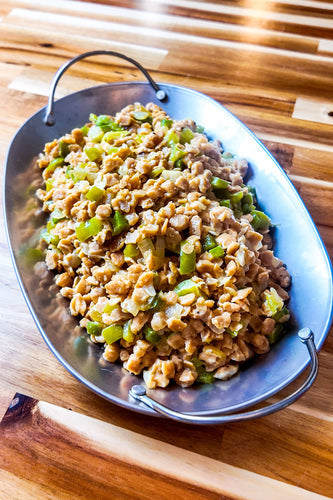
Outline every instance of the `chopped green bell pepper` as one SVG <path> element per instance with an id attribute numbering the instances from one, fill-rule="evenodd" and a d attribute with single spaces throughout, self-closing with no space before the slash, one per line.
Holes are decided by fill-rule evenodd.
<path id="1" fill-rule="evenodd" d="M 194 136 L 194 134 L 190 128 L 186 127 L 183 129 L 182 130 L 180 136 L 180 140 L 181 144 L 190 143 Z"/>
<path id="2" fill-rule="evenodd" d="M 118 235 L 129 228 L 130 226 L 126 218 L 122 212 L 120 211 L 115 211 L 111 221 L 113 229 L 113 236 L 117 236 Z"/>
<path id="3" fill-rule="evenodd" d="M 204 371 L 200 371 L 196 380 L 197 383 L 207 384 L 211 384 L 215 382 L 214 374 L 210 372 Z"/>
<path id="4" fill-rule="evenodd" d="M 98 148 L 94 147 L 86 147 L 85 146 L 84 151 L 90 161 L 94 162 L 95 161 L 101 157 L 101 152 Z"/>
<path id="5" fill-rule="evenodd" d="M 169 160 L 174 163 L 183 158 L 186 154 L 186 152 L 177 145 L 179 144 L 174 144 L 172 147 L 169 157 Z"/>
<path id="6" fill-rule="evenodd" d="M 147 325 L 145 325 L 143 332 L 147 341 L 154 345 L 158 343 L 161 339 L 161 336 L 150 327 Z"/>
<path id="7" fill-rule="evenodd" d="M 68 143 L 63 141 L 59 141 L 58 145 L 59 151 L 60 156 L 64 158 L 65 157 L 69 154 L 70 150 L 69 149 L 69 145 Z"/>
<path id="8" fill-rule="evenodd" d="M 62 220 L 66 219 L 66 216 L 60 209 L 56 208 L 51 212 L 50 217 L 50 221 L 54 224 L 55 224 Z"/>
<path id="9" fill-rule="evenodd" d="M 87 332 L 90 335 L 99 336 L 101 333 L 102 332 L 103 326 L 100 322 L 94 321 L 89 321 L 86 326 Z"/>
<path id="10" fill-rule="evenodd" d="M 159 312 L 164 308 L 165 304 L 165 303 L 161 297 L 160 294 L 156 294 L 152 301 L 148 310 L 151 312 Z"/>
<path id="11" fill-rule="evenodd" d="M 253 204 L 257 204 L 257 201 L 256 188 L 252 186 L 247 185 L 247 187 L 249 194 L 251 194 L 253 200 Z"/>
<path id="12" fill-rule="evenodd" d="M 249 213 L 254 210 L 255 210 L 255 207 L 252 194 L 249 192 L 244 194 L 242 199 L 241 202 L 242 210 L 243 214 L 245 214 Z"/>
<path id="13" fill-rule="evenodd" d="M 119 152 L 120 148 L 118 147 L 109 147 L 106 152 L 107 152 L 108 155 L 117 154 Z"/>
<path id="14" fill-rule="evenodd" d="M 49 244 L 56 246 L 58 245 L 60 239 L 59 236 L 51 233 L 46 229 L 44 229 L 41 233 L 41 238 Z"/>
<path id="15" fill-rule="evenodd" d="M 173 130 L 169 130 L 165 136 L 165 139 L 168 145 L 171 147 L 179 143 L 180 139 L 178 134 L 174 131 Z"/>
<path id="16" fill-rule="evenodd" d="M 130 343 L 134 341 L 135 337 L 135 334 L 132 332 L 131 327 L 131 320 L 130 320 L 126 322 L 123 327 L 123 338 L 126 342 Z"/>
<path id="17" fill-rule="evenodd" d="M 126 244 L 125 249 L 124 247 L 123 253 L 125 258 L 130 258 L 135 259 L 140 256 L 140 252 L 136 244 Z"/>
<path id="18" fill-rule="evenodd" d="M 217 246 L 209 250 L 209 253 L 215 258 L 219 258 L 223 257 L 225 252 L 224 250 L 221 246 L 217 245 Z"/>
<path id="19" fill-rule="evenodd" d="M 243 191 L 239 191 L 235 193 L 233 193 L 230 195 L 230 199 L 231 205 L 234 211 L 234 215 L 239 218 L 240 217 L 241 217 L 243 213 L 242 210 L 242 206 L 241 204 L 243 196 Z"/>
<path id="20" fill-rule="evenodd" d="M 66 171 L 66 177 L 71 178 L 73 181 L 75 183 L 79 181 L 84 180 L 87 178 L 88 172 L 86 168 L 87 163 L 81 163 L 73 169 L 70 169 L 70 166 Z"/>
<path id="21" fill-rule="evenodd" d="M 99 187 L 94 185 L 95 186 L 92 186 L 86 194 L 86 197 L 89 201 L 94 202 L 98 202 L 105 194 L 105 190 L 100 188 Z"/>
<path id="22" fill-rule="evenodd" d="M 113 312 L 115 309 L 119 307 L 117 304 L 106 303 L 106 304 L 103 308 L 103 313 L 109 314 Z"/>
<path id="23" fill-rule="evenodd" d="M 81 131 L 82 131 L 84 137 L 87 136 L 89 129 L 89 127 L 85 125 L 86 126 L 81 127 Z"/>
<path id="24" fill-rule="evenodd" d="M 116 131 L 123 130 L 123 127 L 121 126 L 117 123 L 112 120 L 109 116 L 105 115 L 99 115 L 95 120 L 95 125 L 99 126 L 103 131 L 104 133 L 113 130 L 111 131 Z"/>
<path id="25" fill-rule="evenodd" d="M 277 322 L 278 322 L 284 317 L 288 315 L 289 315 L 289 311 L 287 307 L 283 307 L 283 308 L 273 315 L 272 318 Z"/>
<path id="26" fill-rule="evenodd" d="M 50 173 L 54 172 L 56 168 L 62 166 L 64 162 L 64 158 L 60 156 L 52 160 L 46 168 L 45 171 Z"/>
<path id="27" fill-rule="evenodd" d="M 46 191 L 49 192 L 53 187 L 53 185 L 54 179 L 49 179 L 45 181 L 45 183 Z"/>
<path id="28" fill-rule="evenodd" d="M 147 122 L 151 124 L 153 122 L 153 118 L 151 114 L 147 111 L 143 111 L 134 111 L 133 114 L 134 119 L 140 122 Z"/>
<path id="29" fill-rule="evenodd" d="M 218 177 L 212 177 L 211 182 L 212 189 L 215 191 L 216 190 L 227 189 L 230 184 L 231 183 L 227 181 Z"/>
<path id="30" fill-rule="evenodd" d="M 185 240 L 185 241 L 181 243 L 180 252 L 180 264 L 179 271 L 181 275 L 189 274 L 193 272 L 194 272 L 196 264 L 196 253 L 193 245 L 189 243 Z"/>
<path id="31" fill-rule="evenodd" d="M 269 217 L 263 212 L 258 210 L 253 210 L 249 213 L 251 214 L 253 218 L 251 224 L 255 231 L 260 230 L 266 230 L 271 225 L 271 221 Z"/>
<path id="32" fill-rule="evenodd" d="M 161 127 L 165 127 L 169 129 L 170 129 L 173 123 L 173 120 L 164 118 L 164 119 L 161 120 Z"/>
<path id="33" fill-rule="evenodd" d="M 94 123 L 96 122 L 98 117 L 97 116 L 96 114 L 92 113 L 90 113 L 89 116 L 89 121 L 92 121 L 90 122 Z"/>
<path id="34" fill-rule="evenodd" d="M 95 309 L 91 309 L 89 314 L 93 321 L 96 322 L 101 323 L 102 321 L 102 313 L 99 311 Z"/>
<path id="35" fill-rule="evenodd" d="M 178 284 L 175 288 L 174 291 L 179 297 L 182 296 L 192 293 L 193 293 L 197 296 L 201 296 L 203 294 L 202 293 L 199 287 L 199 284 L 195 282 L 191 279 L 187 279 Z"/>
<path id="36" fill-rule="evenodd" d="M 228 208 L 231 208 L 231 203 L 229 199 L 224 199 L 226 200 L 220 200 L 219 202 L 220 206 L 224 206 Z"/>
<path id="37" fill-rule="evenodd" d="M 217 245 L 216 239 L 212 235 L 208 233 L 204 240 L 203 239 L 202 248 L 204 251 L 208 251 L 211 249 L 216 247 Z"/>
<path id="38" fill-rule="evenodd" d="M 126 130 L 115 130 L 117 131 L 112 131 L 106 132 L 103 138 L 103 142 L 107 142 L 109 143 L 117 139 L 127 136 L 130 133 Z"/>
<path id="39" fill-rule="evenodd" d="M 146 304 L 145 304 L 141 307 L 141 311 L 157 312 L 161 311 L 164 307 L 165 303 L 158 293 L 156 295 L 152 297 L 148 300 Z"/>
<path id="40" fill-rule="evenodd" d="M 150 178 L 155 179 L 160 176 L 165 169 L 162 167 L 154 167 L 149 175 Z"/>
<path id="41" fill-rule="evenodd" d="M 110 325 L 102 330 L 101 334 L 102 334 L 106 342 L 106 343 L 111 344 L 123 338 L 123 327 L 120 325 Z"/>
<path id="42" fill-rule="evenodd" d="M 91 237 L 97 235 L 101 230 L 103 226 L 103 225 L 102 221 L 94 217 L 86 221 L 85 221 L 79 224 L 75 229 L 77 238 L 82 242 L 85 241 Z"/>
<path id="43" fill-rule="evenodd" d="M 227 333 L 233 338 L 237 337 L 238 333 L 238 332 L 229 328 L 226 328 L 225 332 L 226 330 L 226 334 Z"/>
<path id="44" fill-rule="evenodd" d="M 233 206 L 237 206 L 241 201 L 243 197 L 243 191 L 238 191 L 238 192 L 230 194 L 230 199 L 231 203 Z"/>
<path id="45" fill-rule="evenodd" d="M 203 365 L 203 362 L 198 358 L 192 358 L 191 361 L 195 368 L 198 376 L 197 377 L 196 382 L 199 383 L 210 384 L 214 382 L 215 380 L 213 373 L 210 373 L 206 371 Z"/>

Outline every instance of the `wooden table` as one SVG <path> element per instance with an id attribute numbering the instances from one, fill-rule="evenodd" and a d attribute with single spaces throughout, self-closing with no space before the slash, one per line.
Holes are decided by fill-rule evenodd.
<path id="1" fill-rule="evenodd" d="M 63 0 L 7 0 L 0 3 L 0 156 L 3 169 L 7 149 L 14 134 L 27 118 L 46 104 L 48 89 L 53 74 L 64 61 L 87 50 L 102 49 L 116 50 L 138 59 L 157 81 L 172 82 L 202 91 L 223 104 L 257 134 L 284 168 L 306 204 L 332 256 L 333 246 L 333 4 L 315 0 L 234 0 L 195 1 L 191 0 L 102 0 L 92 3 Z M 276 414 L 246 423 L 212 427 L 190 426 L 133 413 L 111 404 L 93 394 L 69 374 L 49 351 L 37 330 L 19 289 L 10 258 L 3 225 L 1 230 L 0 419 L 5 415 L 0 426 L 0 500 L 24 499 L 123 498 L 193 498 L 299 499 L 333 497 L 333 369 L 333 340 L 329 335 L 320 354 L 320 373 L 313 387 L 299 402 Z M 105 82 L 142 79 L 137 70 L 119 61 L 96 59 L 80 63 L 63 78 L 58 96 Z M 4 413 L 12 400 L 12 409 Z"/>

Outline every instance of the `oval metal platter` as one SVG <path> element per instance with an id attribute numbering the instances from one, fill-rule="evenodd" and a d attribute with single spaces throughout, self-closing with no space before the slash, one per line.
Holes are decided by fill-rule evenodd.
<path id="1" fill-rule="evenodd" d="M 5 178 L 5 212 L 8 236 L 14 264 L 23 293 L 39 330 L 50 349 L 63 365 L 80 381 L 99 395 L 116 404 L 142 413 L 155 414 L 152 410 L 131 400 L 127 393 L 133 385 L 141 383 L 141 379 L 128 373 L 117 364 L 102 363 L 100 348 L 89 343 L 77 320 L 69 315 L 68 300 L 57 297 L 51 273 L 36 275 L 31 261 L 34 233 L 43 222 L 41 217 L 28 217 L 27 200 L 37 185 L 40 174 L 36 170 L 35 161 L 45 144 L 88 122 L 89 113 L 113 115 L 125 106 L 134 102 L 156 102 L 174 119 L 191 118 L 204 127 L 209 139 L 220 139 L 224 149 L 248 160 L 250 168 L 245 182 L 256 188 L 259 207 L 269 215 L 274 226 L 274 252 L 285 262 L 292 279 L 289 307 L 292 317 L 289 332 L 265 355 L 259 356 L 242 368 L 238 375 L 226 382 L 218 382 L 212 385 L 200 385 L 185 389 L 176 386 L 150 391 L 154 399 L 176 411 L 204 415 L 239 411 L 258 403 L 275 394 L 292 381 L 306 368 L 309 358 L 306 348 L 298 340 L 297 333 L 300 328 L 307 327 L 313 330 L 316 348 L 320 349 L 328 332 L 332 316 L 332 269 L 326 250 L 311 218 L 299 196 L 284 172 L 261 142 L 239 120 L 216 101 L 193 90 L 169 84 L 158 84 L 168 97 L 161 103 L 147 82 L 109 84 L 88 89 L 70 95 L 56 101 L 54 109 L 56 124 L 52 127 L 43 124 L 45 109 L 40 110 L 23 125 L 14 138 L 8 153 Z"/>

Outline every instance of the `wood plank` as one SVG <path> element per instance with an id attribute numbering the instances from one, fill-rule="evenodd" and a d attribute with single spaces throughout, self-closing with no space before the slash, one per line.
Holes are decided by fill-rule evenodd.
<path id="1" fill-rule="evenodd" d="M 316 122 L 301 120 L 294 118 L 288 117 L 275 113 L 260 113 L 260 110 L 250 109 L 242 109 L 238 106 L 231 106 L 227 105 L 228 109 L 232 112 L 252 130 L 260 137 L 264 138 L 268 136 L 278 135 L 281 142 L 288 144 L 296 143 L 303 144 L 306 148 L 307 140 L 311 143 L 317 141 L 317 146 L 313 149 L 318 150 L 325 150 L 330 151 L 331 146 L 333 145 L 332 126 L 325 124 L 320 124 Z"/>
<path id="2" fill-rule="evenodd" d="M 298 419 L 293 417 L 292 412 L 283 411 L 279 415 L 279 425 L 277 429 L 273 418 L 261 419 L 241 425 L 230 426 L 224 434 L 223 445 L 221 452 L 221 459 L 237 467 L 241 463 L 244 468 L 254 467 L 262 473 L 265 468 L 265 474 L 269 468 L 269 474 L 285 482 L 291 482 L 295 484 L 305 484 L 307 489 L 316 488 L 317 492 L 331 497 L 333 493 L 331 478 L 332 462 L 331 450 L 323 442 L 319 443 L 320 435 L 332 440 L 332 423 L 321 421 L 319 427 L 313 417 L 303 414 Z M 299 471 L 299 475 L 295 475 L 288 467 L 279 467 L 280 462 L 292 464 Z M 256 431 L 261 437 L 260 442 L 253 436 Z M 294 423 L 299 419 L 299 426 Z M 253 453 L 254 448 L 258 451 Z"/>
<path id="3" fill-rule="evenodd" d="M 254 474 L 242 469 L 166 444 L 68 410 L 43 402 L 38 402 L 25 397 L 21 406 L 5 416 L 0 426 L 0 433 L 5 452 L 0 459 L 0 465 L 5 471 L 25 479 L 31 479 L 34 483 L 51 484 L 59 491 L 64 490 L 78 496 L 100 495 L 104 498 L 120 497 L 125 494 L 137 498 L 147 498 L 158 490 L 160 499 L 175 497 L 206 499 L 211 498 L 238 498 L 239 489 L 244 492 L 242 498 L 257 500 L 265 499 L 278 500 L 283 495 L 295 499 L 321 499 L 325 497 Z M 62 473 L 58 475 L 57 468 L 61 465 Z M 33 460 L 34 468 L 26 466 Z M 71 481 L 73 477 L 80 478 L 80 481 Z M 66 456 L 66 467 L 63 461 L 62 456 Z M 99 477 L 96 483 L 96 469 Z M 140 448 L 140 456 L 136 453 Z M 131 467 L 123 466 L 129 463 Z"/>
<path id="4" fill-rule="evenodd" d="M 9 64 L 4 63 L 0 62 L 0 69 L 1 81 L 2 85 L 6 86 L 15 78 L 20 75 L 24 68 L 17 65 Z"/>
<path id="5" fill-rule="evenodd" d="M 308 11 L 310 15 L 300 15 L 299 8 L 297 12 L 291 7 L 290 12 L 283 13 L 279 11 L 273 3 L 260 2 L 253 5 L 246 6 L 241 2 L 224 1 L 222 6 L 217 0 L 204 2 L 183 0 L 178 1 L 176 0 L 145 0 L 144 9 L 157 12 L 166 12 L 175 15 L 189 16 L 208 19 L 227 21 L 241 26 L 250 24 L 261 29 L 267 29 L 279 31 L 286 31 L 290 33 L 300 33 L 304 36 L 310 36 L 326 38 L 330 38 L 332 12 L 331 5 L 326 9 L 314 8 L 314 4 Z M 125 7 L 133 7 L 133 1 L 129 0 L 114 0 L 112 5 L 119 5 Z M 108 4 L 108 0 L 101 0 L 101 3 Z M 307 12 L 304 8 L 300 12 Z"/>
<path id="6" fill-rule="evenodd" d="M 242 38 L 242 43 L 235 45 L 234 42 L 216 38 L 213 39 L 206 36 L 200 36 L 196 33 L 195 35 L 170 30 L 162 29 L 158 24 L 156 28 L 145 26 L 128 25 L 128 20 L 124 23 L 100 20 L 96 20 L 94 24 L 100 35 L 103 37 L 103 32 L 117 34 L 118 40 L 125 32 L 130 37 L 134 37 L 138 36 L 142 37 L 142 42 L 145 43 L 144 37 L 151 38 L 157 38 L 164 41 L 167 46 L 170 41 L 185 42 L 210 46 L 217 48 L 220 47 L 232 48 L 236 47 L 240 50 L 252 50 L 255 52 L 280 55 L 286 55 L 286 50 L 277 48 L 266 47 L 261 44 L 251 45 Z M 13 8 L 2 22 L 5 23 L 13 23 L 25 26 L 26 21 L 29 21 L 29 26 L 38 29 L 42 26 L 45 28 L 50 24 L 57 26 L 58 30 L 66 33 L 70 27 L 70 33 L 76 33 L 80 34 L 84 28 L 90 29 L 91 21 L 89 18 L 73 16 L 62 14 L 18 8 Z M 291 51 L 289 46 L 288 51 L 288 57 L 327 62 L 332 62 L 330 58 L 315 55 L 296 52 L 295 54 Z"/>
<path id="7" fill-rule="evenodd" d="M 319 181 L 305 177 L 290 175 L 290 178 L 307 207 L 315 222 L 328 226 L 332 225 L 333 217 L 333 183 L 331 182 Z"/>
<path id="8" fill-rule="evenodd" d="M 242 26 L 202 19 L 197 19 L 190 16 L 177 16 L 164 13 L 104 5 L 86 2 L 80 5 L 80 18 L 99 19 L 104 21 L 125 22 L 134 25 L 153 26 L 170 31 L 177 31 L 183 33 L 193 34 L 216 38 L 238 41 L 246 39 L 247 43 L 257 44 L 259 37 L 261 45 L 278 47 L 284 49 L 300 51 L 311 53 L 316 53 L 318 49 L 318 42 L 315 38 L 268 30 L 259 29 L 255 27 Z M 73 16 L 78 15 L 77 2 L 69 0 L 58 0 L 56 5 L 50 0 L 9 0 L 9 4 L 35 10 Z"/>
<path id="9" fill-rule="evenodd" d="M 155 2 L 161 5 L 176 6 L 194 10 L 199 10 L 232 16 L 239 16 L 272 22 L 276 22 L 294 25 L 311 26 L 313 27 L 320 22 L 321 28 L 333 28 L 332 20 L 333 14 L 332 4 L 326 3 L 323 12 L 324 16 L 320 17 L 320 12 L 315 8 L 315 4 L 312 3 L 313 12 L 318 12 L 318 21 L 314 15 L 310 16 L 295 14 L 291 12 L 284 12 L 280 10 L 272 10 L 272 5 L 278 2 L 271 2 L 254 4 L 252 8 L 241 5 L 218 5 L 218 3 L 208 2 L 203 3 L 193 0 L 155 0 Z"/>
<path id="10" fill-rule="evenodd" d="M 56 490 L 52 484 L 45 485 L 40 482 L 39 483 L 33 482 L 31 478 L 25 479 L 13 473 L 0 469 L 0 496 L 2 500 L 11 500 L 17 498 L 18 492 L 20 496 L 20 500 L 34 500 L 38 499 L 49 500 L 73 500 L 73 495 L 67 493 L 63 489 L 62 491 Z"/>
<path id="11" fill-rule="evenodd" d="M 322 77 L 327 73 L 329 67 L 333 65 L 333 59 L 329 57 L 307 54 L 242 43 L 198 37 L 182 34 L 172 35 L 166 31 L 152 29 L 148 30 L 139 27 L 131 28 L 114 23 L 105 37 L 117 37 L 117 43 L 136 42 L 139 35 L 141 44 L 166 48 L 169 52 L 168 56 L 161 62 L 160 69 L 164 71 L 185 72 L 194 76 L 204 76 L 198 72 L 198 63 L 204 64 L 206 77 L 230 78 L 230 75 L 242 75 L 245 84 L 253 85 L 253 78 L 257 71 L 260 71 L 262 85 L 266 86 L 278 81 L 280 86 L 291 89 L 299 89 L 305 86 L 309 91 L 318 93 L 319 88 L 328 94 L 329 78 Z M 49 44 L 50 32 L 46 29 L 41 29 L 42 24 L 36 20 L 33 28 L 24 26 L 24 20 L 22 20 L 22 29 L 27 43 Z M 70 41 L 73 47 L 79 45 L 84 49 L 87 45 L 86 40 L 79 35 L 72 35 L 67 27 L 66 36 L 61 41 L 61 32 L 52 34 L 53 40 L 58 39 L 58 44 L 67 46 Z M 16 27 L 4 22 L 0 26 L 0 32 L 15 45 L 15 39 L 12 34 Z M 92 48 L 99 48 L 102 42 L 101 38 L 92 41 Z M 54 44 L 47 48 L 53 52 L 55 48 Z M 180 48 L 187 42 L 186 52 Z M 236 83 L 235 78 L 229 83 Z M 315 75 L 322 74 L 320 79 Z M 60 22 L 57 26 L 62 30 Z M 228 58 L 224 57 L 227 50 Z M 107 45 L 111 42 L 106 40 Z M 197 60 L 197 64 L 192 63 Z"/>
<path id="12" fill-rule="evenodd" d="M 83 35 L 68 35 L 64 37 L 62 33 L 39 29 L 39 31 L 23 25 L 20 28 L 21 39 L 20 44 L 24 51 L 37 46 L 39 51 L 45 54 L 54 53 L 57 42 L 59 45 L 56 50 L 57 55 L 64 57 L 71 58 L 80 53 L 85 51 L 96 50 L 110 50 L 125 53 L 128 57 L 137 58 L 141 64 L 151 69 L 158 68 L 161 63 L 167 54 L 167 51 L 162 48 L 147 47 L 136 43 L 128 43 L 125 41 L 113 41 L 97 38 L 88 38 Z M 15 25 L 7 25 L 2 22 L 0 25 L 0 32 L 6 41 L 2 43 L 2 48 L 15 48 L 17 40 L 16 33 L 17 29 Z M 123 60 L 118 65 L 128 66 L 130 64 Z M 97 56 L 99 57 L 105 61 L 105 56 Z"/>
<path id="13" fill-rule="evenodd" d="M 35 94 L 43 96 L 48 96 L 50 91 L 50 86 L 54 73 L 31 68 L 24 70 L 8 84 L 8 88 L 27 93 Z M 64 75 L 61 80 L 61 84 L 57 88 L 55 94 L 56 99 L 63 97 L 71 93 L 87 88 L 98 85 L 96 80 L 73 76 L 68 75 Z"/>
<path id="14" fill-rule="evenodd" d="M 300 97 L 296 99 L 294 110 L 292 116 L 297 119 L 306 120 L 322 123 L 333 125 L 333 100 L 329 102 L 325 102 L 318 100 L 312 100 Z"/>
<path id="15" fill-rule="evenodd" d="M 318 53 L 333 53 L 333 41 L 328 39 L 329 40 L 320 40 L 319 42 L 318 49 Z"/>
<path id="16" fill-rule="evenodd" d="M 324 242 L 326 248 L 333 264 L 333 227 L 331 226 L 324 226 L 320 224 L 317 224 L 317 228 Z M 333 346 L 333 341 L 332 343 L 332 348 Z"/>
<path id="17" fill-rule="evenodd" d="M 284 169 L 288 175 L 292 174 L 298 176 L 307 177 L 322 181 L 332 182 L 333 176 L 333 151 L 322 150 L 318 149 L 316 152 L 313 148 L 298 146 L 298 141 L 295 141 L 295 145 L 287 144 L 280 139 L 276 141 L 262 139 L 264 140 L 262 141 L 279 163 Z"/>

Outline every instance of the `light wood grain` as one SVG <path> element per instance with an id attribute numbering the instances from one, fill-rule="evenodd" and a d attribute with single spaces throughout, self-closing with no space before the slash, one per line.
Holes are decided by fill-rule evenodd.
<path id="1" fill-rule="evenodd" d="M 325 102 L 318 100 L 313 100 L 301 98 L 298 98 L 295 103 L 295 105 L 292 117 L 295 118 L 333 125 L 333 98 L 330 102 Z"/>
<path id="2" fill-rule="evenodd" d="M 5 452 L 0 459 L 0 465 L 5 470 L 33 481 L 33 485 L 40 482 L 41 471 L 53 477 L 53 487 L 57 487 L 58 491 L 71 491 L 75 496 L 99 494 L 104 498 L 119 498 L 128 495 L 134 498 L 143 499 L 157 491 L 160 499 L 185 497 L 226 499 L 237 498 L 240 491 L 246 492 L 246 498 L 253 500 L 279 500 L 284 496 L 294 500 L 310 498 L 314 500 L 328 498 L 321 495 L 314 494 L 293 486 L 257 475 L 227 464 L 141 435 L 101 421 L 50 404 L 25 397 L 17 410 L 8 412 L 0 425 L 0 435 Z M 67 470 L 56 476 L 56 471 L 61 465 L 63 455 L 67 457 Z M 32 459 L 34 463 L 33 471 L 28 471 L 25 465 Z M 80 478 L 79 482 L 70 481 L 71 476 Z M 110 489 L 109 480 L 114 484 Z M 12 402 L 18 401 L 18 396 Z"/>
<path id="3" fill-rule="evenodd" d="M 214 98 L 244 122 L 263 142 L 280 163 L 297 189 L 316 223 L 329 254 L 333 258 L 333 68 L 333 3 L 313 0 L 222 1 L 168 0 L 99 0 L 86 2 L 70 0 L 8 0 L 0 3 L 0 164 L 2 173 L 8 146 L 17 129 L 47 102 L 48 87 L 54 73 L 64 61 L 87 50 L 98 49 L 120 50 L 144 63 L 156 81 L 178 84 L 195 89 Z M 0 499 L 89 498 L 156 498 L 157 491 L 160 498 L 304 498 L 333 497 L 333 399 L 333 336 L 331 331 L 320 353 L 320 371 L 314 386 L 294 405 L 274 415 L 241 424 L 208 427 L 190 426 L 134 413 L 108 403 L 89 391 L 68 373 L 50 352 L 39 334 L 19 289 L 8 250 L 1 211 L 0 218 L 1 285 L 0 290 L 0 419 L 15 392 L 26 394 L 40 401 L 35 412 L 25 420 L 1 428 L 0 477 Z M 80 62 L 62 80 L 57 93 L 61 96 L 88 86 L 110 82 L 142 80 L 142 74 L 122 61 L 100 57 Z M 270 401 L 275 401 L 297 387 L 297 382 Z"/>
<path id="4" fill-rule="evenodd" d="M 249 43 L 257 44 L 259 37 L 261 45 L 304 51 L 311 53 L 316 53 L 318 49 L 318 41 L 314 38 L 262 29 L 250 26 L 242 26 L 184 16 L 179 16 L 159 13 L 154 11 L 144 11 L 119 7 L 100 5 L 86 2 L 80 5 L 80 14 L 96 20 L 123 22 L 133 25 L 146 26 L 153 26 L 165 30 L 206 36 L 206 37 L 239 41 L 245 40 Z M 10 0 L 13 6 L 18 6 L 48 12 L 54 11 L 54 4 L 49 0 Z M 75 16 L 77 12 L 77 5 L 75 1 L 65 0 L 57 0 L 57 14 L 63 14 Z"/>

